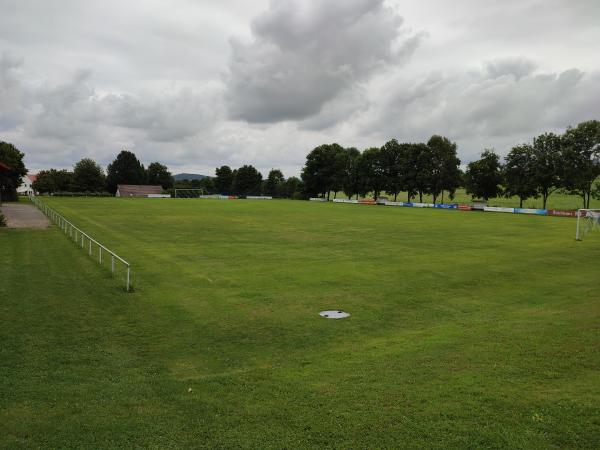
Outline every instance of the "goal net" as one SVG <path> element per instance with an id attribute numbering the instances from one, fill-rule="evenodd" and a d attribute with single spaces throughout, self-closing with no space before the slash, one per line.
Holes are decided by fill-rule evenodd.
<path id="1" fill-rule="evenodd" d="M 579 209 L 577 213 L 576 240 L 581 240 L 589 233 L 595 229 L 600 229 L 600 209 Z"/>
<path id="2" fill-rule="evenodd" d="M 190 188 L 190 189 L 183 188 L 179 189 L 180 188 L 176 189 L 175 188 L 174 197 L 177 198 L 201 198 L 204 194 L 205 193 L 204 189 L 194 189 Z"/>

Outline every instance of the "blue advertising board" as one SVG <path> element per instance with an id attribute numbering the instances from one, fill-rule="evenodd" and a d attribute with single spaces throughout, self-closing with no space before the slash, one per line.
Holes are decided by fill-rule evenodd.
<path id="1" fill-rule="evenodd" d="M 514 211 L 515 213 L 524 214 L 545 215 L 547 215 L 547 210 L 543 209 L 537 209 L 519 208 L 515 208 Z"/>

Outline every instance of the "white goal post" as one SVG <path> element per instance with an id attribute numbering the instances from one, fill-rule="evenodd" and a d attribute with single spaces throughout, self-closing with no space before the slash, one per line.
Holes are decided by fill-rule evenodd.
<path id="1" fill-rule="evenodd" d="M 201 189 L 189 188 L 190 189 L 183 188 L 179 188 L 174 190 L 174 197 L 177 198 L 201 198 L 202 194 L 203 196 L 205 192 L 205 190 L 200 188 Z"/>
<path id="2" fill-rule="evenodd" d="M 579 209 L 577 212 L 576 239 L 579 241 L 583 239 L 583 237 L 596 228 L 600 228 L 600 209 Z"/>

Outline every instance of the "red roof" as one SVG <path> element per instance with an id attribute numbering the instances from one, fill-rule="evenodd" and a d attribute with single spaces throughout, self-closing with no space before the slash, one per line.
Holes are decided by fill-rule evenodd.
<path id="1" fill-rule="evenodd" d="M 38 174 L 34 174 L 30 175 L 28 174 L 27 176 L 32 183 L 36 181 L 38 176 L 36 175 Z"/>

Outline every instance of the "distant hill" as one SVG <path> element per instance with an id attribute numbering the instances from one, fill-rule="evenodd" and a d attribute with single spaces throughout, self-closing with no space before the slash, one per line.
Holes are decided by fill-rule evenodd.
<path id="1" fill-rule="evenodd" d="M 175 181 L 188 180 L 201 180 L 205 178 L 209 178 L 207 177 L 209 176 L 198 174 L 184 173 L 174 175 L 174 177 Z"/>

